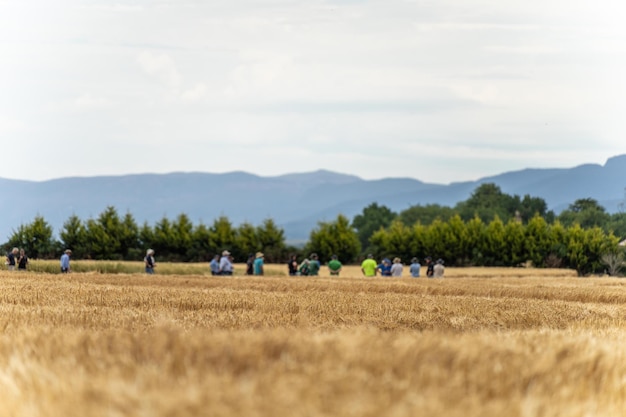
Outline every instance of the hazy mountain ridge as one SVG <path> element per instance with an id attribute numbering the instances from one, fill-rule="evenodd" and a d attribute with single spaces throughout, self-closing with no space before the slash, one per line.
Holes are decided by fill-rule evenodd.
<path id="1" fill-rule="evenodd" d="M 567 169 L 527 169 L 509 172 L 472 181 L 452 183 L 448 185 L 424 183 L 418 180 L 403 178 L 391 178 L 376 180 L 364 180 L 359 177 L 322 170 L 314 172 L 265 177 L 243 172 L 220 174 L 203 173 L 139 174 L 112 176 L 62 178 L 40 182 L 19 180 L 0 179 L 0 191 L 4 197 L 0 203 L 0 237 L 5 241 L 10 233 L 21 224 L 31 222 L 37 213 L 41 215 L 58 231 L 64 222 L 74 213 L 84 220 L 99 215 L 106 206 L 115 206 L 121 215 L 128 211 L 134 215 L 138 223 L 152 223 L 165 216 L 171 219 L 184 212 L 196 223 L 210 224 L 217 216 L 226 215 L 235 225 L 245 221 L 258 224 L 267 217 L 272 217 L 285 228 L 289 240 L 304 240 L 318 221 L 331 220 L 339 213 L 352 217 L 373 201 L 400 212 L 412 205 L 436 203 L 450 206 L 468 198 L 472 191 L 480 184 L 491 182 L 498 184 L 505 193 L 522 195 L 528 194 L 545 199 L 550 209 L 560 211 L 579 198 L 595 198 L 611 212 L 615 212 L 623 201 L 626 182 L 626 154 L 608 159 L 605 165 L 587 164 Z"/>

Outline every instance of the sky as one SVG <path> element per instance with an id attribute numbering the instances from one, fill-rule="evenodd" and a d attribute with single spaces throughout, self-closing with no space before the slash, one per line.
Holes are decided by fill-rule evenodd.
<path id="1" fill-rule="evenodd" d="M 245 171 L 265 176 L 324 169 L 357 175 L 363 178 L 406 177 L 437 183 L 469 180 L 530 167 L 571 167 L 585 163 L 604 163 L 608 157 L 626 153 L 624 113 L 626 93 L 626 2 L 615 0 L 584 1 L 576 0 L 205 0 L 0 0 L 0 178 L 40 180 L 72 176 L 116 175 L 141 173 Z"/>

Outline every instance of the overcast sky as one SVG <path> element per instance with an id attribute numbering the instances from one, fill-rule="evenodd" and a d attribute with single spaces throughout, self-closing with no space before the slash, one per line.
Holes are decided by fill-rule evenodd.
<path id="1" fill-rule="evenodd" d="M 262 175 L 329 169 L 368 178 L 405 177 L 440 183 L 472 179 L 528 167 L 570 167 L 584 163 L 603 163 L 609 157 L 626 152 L 626 24 L 626 4 L 620 0 L 581 1 L 577 0 L 166 0 L 0 0 L 0 177 L 41 180 L 69 176 L 184 171 L 223 172 L 242 170 Z"/>

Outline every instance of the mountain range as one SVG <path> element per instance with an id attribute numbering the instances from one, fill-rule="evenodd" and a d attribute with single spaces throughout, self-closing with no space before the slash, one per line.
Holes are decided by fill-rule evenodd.
<path id="1" fill-rule="evenodd" d="M 471 181 L 446 184 L 434 184 L 408 178 L 392 178 L 376 180 L 365 180 L 355 176 L 326 171 L 266 177 L 240 172 L 221 174 L 199 173 L 141 174 L 130 175 L 64 178 L 45 181 L 33 181 L 0 179 L 0 192 L 4 197 L 0 202 L 0 241 L 6 241 L 10 233 L 20 225 L 30 223 L 36 215 L 42 215 L 58 232 L 66 220 L 73 214 L 84 220 L 97 217 L 107 206 L 114 206 L 121 215 L 131 212 L 140 225 L 145 221 L 152 224 L 166 216 L 173 220 L 179 213 L 186 213 L 194 223 L 211 224 L 216 217 L 225 215 L 236 225 L 246 221 L 256 225 L 270 217 L 283 227 L 288 241 L 295 243 L 306 240 L 310 232 L 320 221 L 331 220 L 341 213 L 351 218 L 372 202 L 385 205 L 395 211 L 400 211 L 414 205 L 435 203 L 450 206 L 467 199 L 480 184 L 495 183 L 507 194 L 528 195 L 543 198 L 551 209 L 558 213 L 579 198 L 594 198 L 611 213 L 618 211 L 625 198 L 626 176 L 626 154 L 609 158 L 604 165 L 586 164 L 570 168 L 548 169 L 524 169 Z"/>

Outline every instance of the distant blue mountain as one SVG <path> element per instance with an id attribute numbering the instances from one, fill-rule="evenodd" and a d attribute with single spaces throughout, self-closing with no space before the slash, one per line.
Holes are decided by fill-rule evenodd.
<path id="1" fill-rule="evenodd" d="M 566 169 L 526 169 L 485 178 L 475 181 L 454 183 L 447 185 L 425 183 L 414 179 L 396 178 L 377 180 L 364 180 L 355 176 L 325 171 L 269 177 L 263 177 L 243 172 L 221 174 L 199 173 L 183 173 L 64 178 L 40 182 L 18 180 L 0 179 L 0 192 L 4 197 L 0 202 L 0 241 L 6 241 L 10 233 L 21 224 L 30 223 L 37 214 L 42 215 L 58 232 L 64 222 L 74 213 L 84 220 L 97 217 L 107 206 L 115 206 L 121 215 L 131 212 L 140 224 L 145 221 L 152 224 L 165 216 L 171 219 L 184 212 L 196 223 L 210 224 L 217 216 L 226 215 L 235 225 L 246 221 L 257 225 L 270 216 L 283 227 L 290 241 L 306 240 L 310 231 L 320 221 L 333 220 L 340 212 L 351 218 L 372 202 L 386 205 L 396 212 L 414 205 L 435 203 L 450 206 L 467 199 L 479 184 L 496 183 L 506 193 L 542 197 L 551 209 L 559 212 L 579 198 L 595 198 L 610 212 L 616 212 L 623 201 L 626 184 L 626 155 L 612 157 L 603 165 L 588 164 Z"/>

